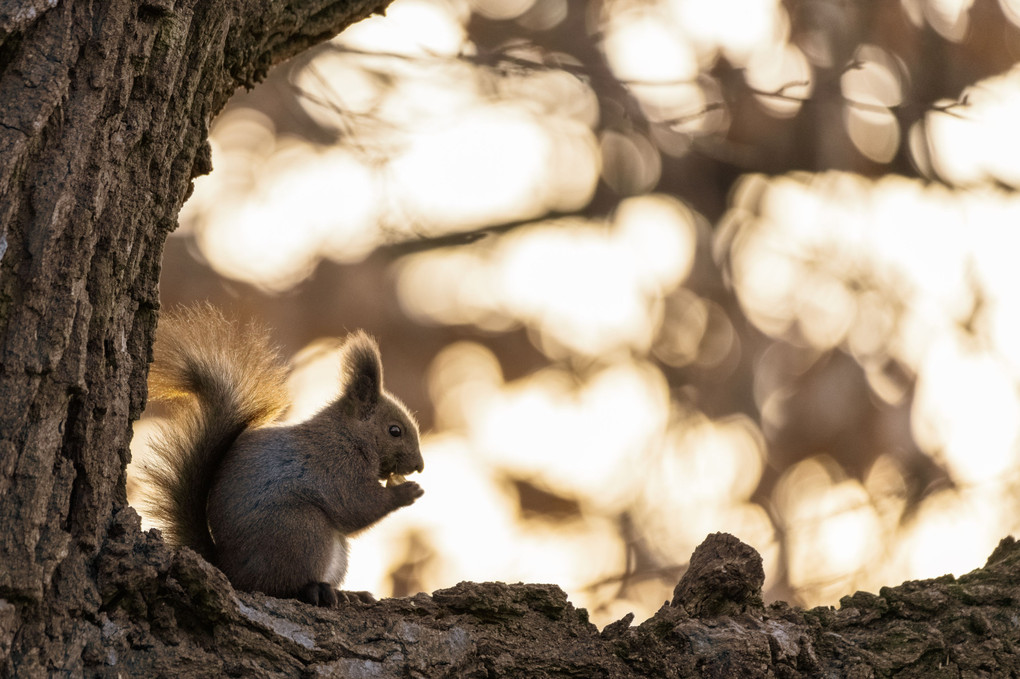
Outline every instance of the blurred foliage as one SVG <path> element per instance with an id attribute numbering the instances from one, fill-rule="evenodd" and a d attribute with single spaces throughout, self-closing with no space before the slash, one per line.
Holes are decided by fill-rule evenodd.
<path id="1" fill-rule="evenodd" d="M 979 566 L 1000 537 L 1015 529 L 1020 413 L 1020 275 L 1017 268 L 1020 171 L 1020 5 L 1011 0 L 397 0 L 388 11 L 275 71 L 264 85 L 235 99 L 213 128 L 215 173 L 200 182 L 167 249 L 162 291 L 164 305 L 201 298 L 273 325 L 295 359 L 295 396 L 311 410 L 335 388 L 330 346 L 311 342 L 363 326 L 381 339 L 388 387 L 415 407 L 428 430 L 424 499 L 358 540 L 348 586 L 402 594 L 481 579 L 557 581 L 602 624 L 633 610 L 648 616 L 667 598 L 691 551 L 709 531 L 731 531 L 763 552 L 769 597 L 827 604 L 854 590 Z"/>

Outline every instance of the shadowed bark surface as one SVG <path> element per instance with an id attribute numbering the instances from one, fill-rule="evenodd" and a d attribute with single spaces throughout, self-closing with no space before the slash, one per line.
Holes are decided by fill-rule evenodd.
<path id="1" fill-rule="evenodd" d="M 142 533 L 124 491 L 131 421 L 144 407 L 145 377 L 158 305 L 157 286 L 162 248 L 195 176 L 209 170 L 208 124 L 237 87 L 255 83 L 271 67 L 387 4 L 386 0 L 275 0 L 25 1 L 0 3 L 0 515 L 0 675 L 23 677 L 66 676 L 592 676 L 596 677 L 1005 676 L 1016 674 L 1018 546 L 1006 539 L 984 569 L 957 580 L 949 577 L 846 598 L 840 611 L 761 605 L 761 557 L 733 537 L 716 534 L 698 549 L 671 602 L 639 627 L 625 619 L 599 632 L 555 585 L 466 584 L 427 595 L 329 611 L 233 590 L 223 575 L 187 549 L 171 553 L 155 534 Z"/>
<path id="2" fill-rule="evenodd" d="M 713 534 L 697 549 L 673 599 L 641 625 L 631 626 L 630 615 L 599 632 L 555 584 L 460 583 L 454 588 L 371 604 L 348 604 L 337 610 L 314 608 L 297 602 L 233 591 L 222 574 L 188 549 L 171 554 L 157 537 L 141 533 L 131 509 L 118 514 L 110 541 L 99 563 L 99 588 L 106 603 L 99 614 L 101 634 L 84 649 L 86 665 L 94 676 L 159 676 L 183 672 L 183 676 L 446 677 L 950 677 L 1015 676 L 1020 669 L 1020 627 L 1016 619 L 1020 546 L 1005 538 L 984 568 L 957 579 L 950 576 L 843 598 L 840 609 L 820 608 L 802 611 L 781 603 L 765 607 L 761 601 L 761 557 L 730 534 Z"/>

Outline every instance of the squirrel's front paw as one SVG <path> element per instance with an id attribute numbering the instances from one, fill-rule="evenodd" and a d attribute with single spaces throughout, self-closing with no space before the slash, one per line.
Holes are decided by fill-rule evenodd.
<path id="1" fill-rule="evenodd" d="M 408 481 L 399 485 L 391 487 L 392 492 L 396 495 L 398 506 L 408 506 L 424 494 L 424 491 L 416 482 Z"/>

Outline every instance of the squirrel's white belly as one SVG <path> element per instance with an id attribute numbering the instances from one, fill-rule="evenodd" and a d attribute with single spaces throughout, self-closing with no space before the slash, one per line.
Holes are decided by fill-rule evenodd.
<path id="1" fill-rule="evenodd" d="M 339 588 L 346 574 L 348 558 L 347 549 L 347 541 L 342 535 L 334 535 L 329 561 L 321 579 L 321 581 L 329 583 L 335 587 Z"/>

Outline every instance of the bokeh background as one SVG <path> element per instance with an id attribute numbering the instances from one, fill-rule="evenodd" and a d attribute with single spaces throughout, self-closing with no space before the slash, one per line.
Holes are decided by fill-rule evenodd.
<path id="1" fill-rule="evenodd" d="M 164 306 L 207 299 L 236 317 L 261 319 L 293 361 L 294 419 L 306 417 L 337 392 L 336 338 L 359 326 L 378 337 L 388 386 L 417 412 L 424 432 L 425 496 L 356 539 L 347 587 L 398 596 L 450 586 L 461 580 L 556 582 L 601 625 L 633 611 L 641 621 L 668 599 L 694 548 L 712 531 L 730 531 L 764 556 L 767 597 L 806 605 L 833 604 L 852 591 L 974 569 L 1018 526 L 1020 401 L 1020 0 L 396 0 L 389 10 L 277 70 L 252 93 L 240 93 L 213 126 L 214 173 L 200 179 L 166 248 L 161 293 Z M 142 456 L 155 418 L 138 422 L 134 456 Z"/>

